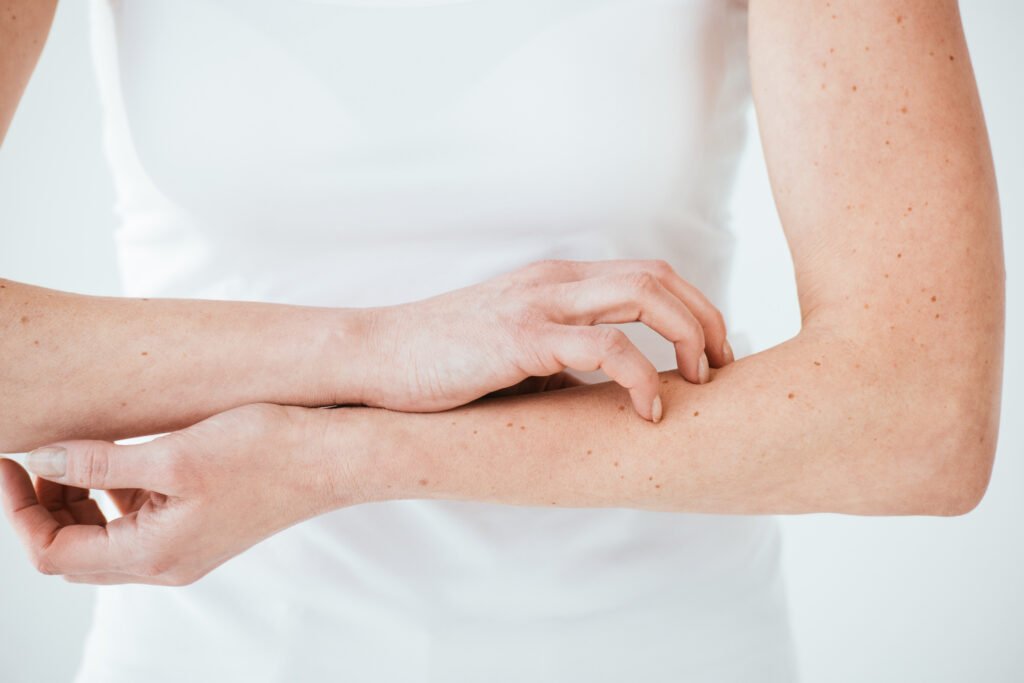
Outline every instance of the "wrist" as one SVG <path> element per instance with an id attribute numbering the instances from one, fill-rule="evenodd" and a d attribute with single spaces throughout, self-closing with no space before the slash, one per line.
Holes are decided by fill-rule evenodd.
<path id="1" fill-rule="evenodd" d="M 314 411 L 319 424 L 314 428 L 319 440 L 326 501 L 331 509 L 364 503 L 423 497 L 415 483 L 424 476 L 417 467 L 415 451 L 408 437 L 406 420 L 417 416 L 375 408 L 355 407 Z"/>
<path id="2" fill-rule="evenodd" d="M 312 371 L 307 385 L 315 395 L 314 405 L 359 405 L 365 402 L 375 366 L 375 346 L 371 339 L 377 309 L 367 308 L 326 308 L 318 310 L 308 326 L 308 337 L 314 340 L 312 359 L 308 356 L 297 361 Z"/>

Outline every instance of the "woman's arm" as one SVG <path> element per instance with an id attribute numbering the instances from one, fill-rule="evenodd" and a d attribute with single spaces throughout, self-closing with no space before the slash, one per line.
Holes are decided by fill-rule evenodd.
<path id="1" fill-rule="evenodd" d="M 541 505 L 616 506 L 723 513 L 842 512 L 864 514 L 960 514 L 974 508 L 987 488 L 998 431 L 1003 350 L 1004 270 L 996 188 L 985 126 L 954 0 L 907 0 L 869 3 L 808 0 L 751 0 L 750 29 L 754 93 L 772 185 L 795 265 L 804 327 L 795 339 L 721 369 L 707 386 L 686 386 L 666 375 L 664 421 L 645 425 L 620 411 L 622 395 L 610 385 L 577 388 L 545 395 L 483 401 L 439 417 L 368 413 L 372 465 L 365 473 L 369 497 L 431 497 Z M 344 427 L 327 442 L 350 443 L 351 421 L 326 414 Z"/>
<path id="2" fill-rule="evenodd" d="M 18 104 L 42 51 L 56 10 L 56 0 L 7 0 L 0 11 L 0 146 L 4 139 Z"/>
<path id="3" fill-rule="evenodd" d="M 97 297 L 70 294 L 0 279 L 0 440 L 0 452 L 22 451 L 66 437 L 116 439 L 179 429 L 218 412 L 247 403 L 266 401 L 309 406 L 362 401 L 362 373 L 370 362 L 365 342 L 369 328 L 364 311 L 237 302 Z"/>
<path id="4" fill-rule="evenodd" d="M 711 368 L 732 362 L 721 312 L 664 262 L 622 261 L 585 262 L 549 261 L 536 263 L 479 284 L 409 304 L 367 309 L 335 309 L 238 302 L 87 297 L 0 280 L 0 452 L 22 450 L 68 438 L 111 440 L 178 429 L 233 407 L 260 401 L 301 406 L 361 404 L 411 411 L 442 411 L 535 377 L 548 377 L 569 368 L 586 371 L 600 368 L 629 390 L 634 409 L 647 420 L 661 419 L 658 372 L 620 330 L 593 323 L 641 321 L 675 344 L 680 373 L 696 384 L 709 380 Z"/>
<path id="5" fill-rule="evenodd" d="M 289 307 L 254 303 L 85 297 L 0 279 L 0 452 L 22 450 L 66 438 L 116 439 L 177 429 L 234 406 L 257 402 L 310 405 L 359 403 L 402 410 L 442 410 L 518 384 L 530 376 L 549 377 L 569 367 L 587 371 L 600 367 L 629 390 L 636 410 L 647 419 L 660 419 L 656 368 L 616 329 L 593 327 L 596 322 L 645 322 L 676 346 L 679 372 L 693 383 L 707 381 L 710 369 L 732 361 L 721 314 L 707 299 L 663 262 L 551 262 L 542 262 L 479 285 L 407 305 L 362 310 Z M 0 12 L 0 140 L 5 133 L 50 29 L 56 2 L 12 0 Z"/>

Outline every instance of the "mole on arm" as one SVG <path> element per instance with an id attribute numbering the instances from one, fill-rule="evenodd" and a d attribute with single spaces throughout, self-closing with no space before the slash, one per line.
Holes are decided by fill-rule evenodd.
<path id="1" fill-rule="evenodd" d="M 425 486 L 428 485 L 429 481 L 426 479 L 421 479 L 420 478 L 419 483 L 421 486 Z"/>

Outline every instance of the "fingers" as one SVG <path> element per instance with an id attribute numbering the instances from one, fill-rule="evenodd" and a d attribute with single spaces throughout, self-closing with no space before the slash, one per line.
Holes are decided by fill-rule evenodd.
<path id="1" fill-rule="evenodd" d="M 685 280 L 665 260 L 622 260 L 591 261 L 552 260 L 540 261 L 521 269 L 519 276 L 523 279 L 551 283 L 567 283 L 617 275 L 634 277 L 641 273 L 653 275 L 665 289 L 684 304 L 691 316 L 697 320 L 703 333 L 703 348 L 696 350 L 691 349 L 683 356 L 700 358 L 700 351 L 705 351 L 709 367 L 721 367 L 734 361 L 733 352 L 726 339 L 727 333 L 724 318 L 721 313 L 699 289 Z M 690 376 L 688 364 L 682 375 L 691 381 L 697 381 Z"/>
<path id="2" fill-rule="evenodd" d="M 7 459 L 0 459 L 0 485 L 4 514 L 25 548 L 31 552 L 33 548 L 49 545 L 60 528 L 60 524 L 46 507 L 39 502 L 30 477 L 17 463 Z"/>
<path id="3" fill-rule="evenodd" d="M 102 441 L 67 441 L 40 448 L 28 454 L 26 465 L 38 477 L 54 482 L 83 489 L 107 489 L 144 488 L 173 494 L 177 493 L 171 465 L 171 453 L 164 438 L 144 443 L 131 445 L 119 445 Z"/>
<path id="4" fill-rule="evenodd" d="M 627 337 L 621 330 L 611 327 L 552 325 L 547 338 L 556 360 L 564 367 L 584 371 L 602 370 L 614 381 L 628 390 L 635 409 L 644 418 L 656 422 L 660 421 L 662 414 L 661 400 L 659 396 L 659 376 L 654 366 Z"/>
<path id="5" fill-rule="evenodd" d="M 685 280 L 664 260 L 608 260 L 606 261 L 585 261 L 577 262 L 576 271 L 582 277 L 588 278 L 608 275 L 647 272 L 655 276 L 664 287 L 685 304 L 689 311 L 699 322 L 704 333 L 706 353 L 712 367 L 723 367 L 734 360 L 732 352 L 727 343 L 727 332 L 723 315 L 698 288 Z"/>
<path id="6" fill-rule="evenodd" d="M 701 324 L 683 301 L 665 287 L 657 277 L 647 271 L 633 271 L 619 274 L 607 275 L 560 285 L 562 310 L 569 318 L 565 321 L 580 324 L 642 322 L 675 345 L 678 370 L 688 381 L 699 384 L 706 383 L 710 378 L 708 359 L 705 353 L 705 334 Z"/>
<path id="7" fill-rule="evenodd" d="M 101 569 L 108 565 L 109 559 L 106 554 L 109 547 L 106 527 L 94 525 L 76 525 L 62 526 L 54 516 L 38 499 L 29 476 L 21 467 L 11 460 L 0 460 L 0 488 L 2 492 L 4 512 L 37 569 L 43 574 L 74 573 L 75 569 L 94 567 Z"/>
<path id="8" fill-rule="evenodd" d="M 164 570 L 162 556 L 145 550 L 139 543 L 138 516 L 133 514 L 123 517 L 105 526 L 88 522 L 103 518 L 94 502 L 88 499 L 71 500 L 68 505 L 80 522 L 63 527 L 39 500 L 29 475 L 18 464 L 6 459 L 0 459 L 0 496 L 5 514 L 38 571 L 45 574 L 62 574 L 68 581 L 88 583 L 147 583 L 182 585 L 188 581 Z M 55 484 L 42 486 L 48 500 L 54 500 Z M 73 490 L 69 494 L 72 499 L 79 498 L 80 494 Z"/>

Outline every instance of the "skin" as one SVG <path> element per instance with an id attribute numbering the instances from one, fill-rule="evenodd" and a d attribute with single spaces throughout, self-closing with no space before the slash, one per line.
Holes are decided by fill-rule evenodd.
<path id="1" fill-rule="evenodd" d="M 696 383 L 708 381 L 712 361 L 717 367 L 733 360 L 722 315 L 701 292 L 681 278 L 663 261 L 619 261 L 599 262 L 539 262 L 479 284 L 410 304 L 370 309 L 335 309 L 238 302 L 85 297 L 0 279 L 0 357 L 19 359 L 0 368 L 0 453 L 26 450 L 64 438 L 117 439 L 176 430 L 232 407 L 261 401 L 304 406 L 360 404 L 406 411 L 442 411 L 535 377 L 551 376 L 568 368 L 586 371 L 600 368 L 629 390 L 635 410 L 647 420 L 659 419 L 657 370 L 620 330 L 595 324 L 641 321 L 674 343 L 680 372 Z"/>
<path id="2" fill-rule="evenodd" d="M 661 375 L 664 416 L 658 425 L 631 414 L 623 387 L 608 383 L 519 396 L 485 398 L 441 414 L 413 414 L 362 408 L 320 410 L 264 405 L 240 407 L 141 446 L 117 446 L 99 441 L 62 441 L 59 452 L 36 455 L 33 469 L 66 489 L 34 491 L 26 474 L 12 463 L 1 463 L 6 510 L 40 570 L 87 582 L 190 583 L 249 545 L 312 514 L 370 501 L 427 498 L 570 507 L 606 506 L 707 513 L 965 514 L 980 502 L 988 485 L 996 446 L 1002 377 L 1005 275 L 998 201 L 987 133 L 954 0 L 881 0 L 871 3 L 807 0 L 750 0 L 750 53 L 755 103 L 775 198 L 794 262 L 803 326 L 797 337 L 711 372 L 714 380 L 697 386 L 670 372 Z M 144 488 L 124 517 L 103 526 L 74 518 L 74 510 L 88 515 L 83 488 Z M 245 496 L 255 485 L 268 490 L 270 516 Z"/>

